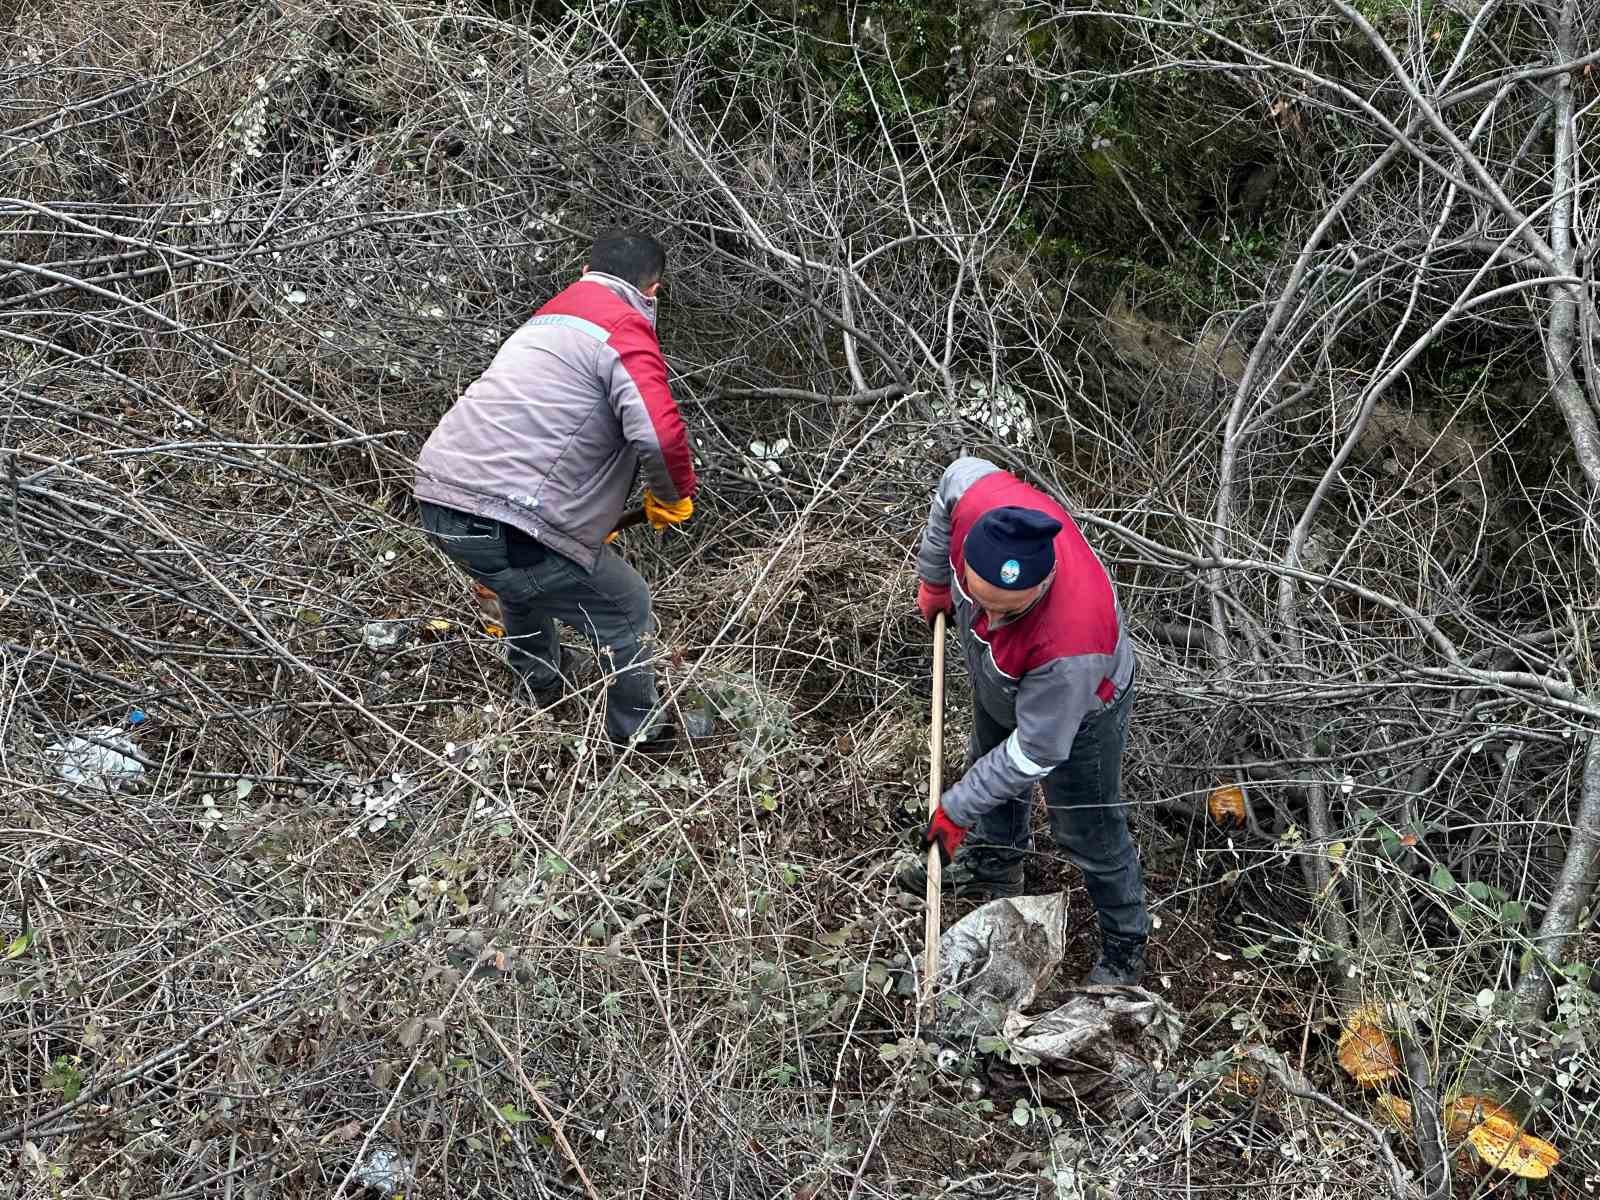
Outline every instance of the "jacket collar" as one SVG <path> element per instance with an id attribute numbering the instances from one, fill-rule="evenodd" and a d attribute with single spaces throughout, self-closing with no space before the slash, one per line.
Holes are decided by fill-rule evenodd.
<path id="1" fill-rule="evenodd" d="M 607 288 L 626 302 L 648 320 L 654 328 L 656 321 L 656 305 L 654 300 L 646 297 L 631 283 L 619 277 L 606 273 L 589 271 L 582 276 L 580 281 L 594 282 Z"/>
<path id="2" fill-rule="evenodd" d="M 1021 622 L 1040 609 L 1055 585 L 1054 569 L 1050 578 L 1046 581 L 1046 585 L 1037 597 L 1024 609 L 990 624 L 990 628 L 996 630 L 1011 627 Z M 988 610 L 983 610 L 986 616 Z"/>

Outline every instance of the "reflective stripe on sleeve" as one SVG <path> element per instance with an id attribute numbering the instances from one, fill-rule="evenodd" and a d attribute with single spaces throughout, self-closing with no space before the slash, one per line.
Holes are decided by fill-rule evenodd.
<path id="1" fill-rule="evenodd" d="M 1034 777 L 1049 775 L 1051 768 L 1034 762 L 1022 750 L 1018 733 L 1014 732 L 1005 741 L 1006 752 L 1011 763 L 1022 773 Z"/>

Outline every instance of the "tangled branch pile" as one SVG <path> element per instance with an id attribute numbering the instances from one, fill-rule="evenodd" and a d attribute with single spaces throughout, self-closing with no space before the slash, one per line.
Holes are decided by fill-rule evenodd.
<path id="1" fill-rule="evenodd" d="M 1553 1180 L 1597 1169 L 1593 892 L 1600 851 L 1600 700 L 1595 667 L 1597 421 L 1591 215 L 1581 203 L 1600 49 L 1572 6 L 1321 10 L 993 4 L 787 19 L 465 2 L 11 3 L 0 115 L 1 788 L 0 1137 L 29 1195 L 661 1194 L 762 1196 L 1142 1194 L 1194 1179 L 1248 1181 L 1274 1195 L 1449 1188 L 1463 1094 L 1562 1149 Z M 909 613 L 911 549 L 938 466 L 959 447 L 982 452 L 1068 496 L 1117 575 L 1144 673 L 1128 785 L 1159 907 L 1153 978 L 1189 1020 L 1171 1080 L 1118 1120 L 1045 1102 L 1033 1083 L 985 1092 L 982 1052 L 939 1055 L 904 993 L 921 926 L 888 882 L 925 773 L 926 636 Z M 718 708 L 725 734 L 667 766 L 596 757 L 598 674 L 558 721 L 521 710 L 462 581 L 412 528 L 408 469 L 421 437 L 526 313 L 575 274 L 594 230 L 643 223 L 672 242 L 662 333 L 707 490 L 691 535 L 628 545 L 656 592 L 669 690 Z M 1392 1047 L 1378 1106 L 1336 1066 L 1341 1030 L 1355 1022 Z M 1214 829 L 1204 799 L 1220 781 L 1240 825 Z"/>

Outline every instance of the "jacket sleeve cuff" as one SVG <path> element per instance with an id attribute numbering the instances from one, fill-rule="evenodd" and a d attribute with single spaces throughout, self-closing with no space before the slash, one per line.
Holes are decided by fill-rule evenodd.
<path id="1" fill-rule="evenodd" d="M 958 825 L 969 828 L 993 805 L 984 805 L 984 797 L 967 784 L 965 776 L 962 781 L 945 791 L 941 800 L 941 806 L 949 819 Z"/>

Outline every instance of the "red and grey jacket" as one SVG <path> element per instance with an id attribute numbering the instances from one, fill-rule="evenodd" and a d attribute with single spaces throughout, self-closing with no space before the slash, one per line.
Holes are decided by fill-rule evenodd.
<path id="1" fill-rule="evenodd" d="M 417 498 L 505 522 L 591 571 L 604 540 L 622 513 L 641 463 L 649 489 L 663 502 L 692 496 L 697 485 L 687 433 L 669 389 L 666 368 L 656 336 L 654 303 L 623 279 L 590 272 L 550 300 L 503 344 L 490 365 L 445 415 L 418 455 L 414 490 Z"/>
<path id="2" fill-rule="evenodd" d="M 1013 731 L 1007 739 L 972 765 L 960 782 L 946 791 L 941 802 L 951 820 L 969 827 L 984 813 L 1019 795 L 1067 760 L 1081 723 L 1111 706 L 1133 681 L 1134 659 L 1110 577 L 1070 516 L 1054 499 L 980 458 L 963 456 L 948 467 L 933 498 L 918 557 L 918 575 L 929 584 L 949 586 L 975 699 L 996 722 Z M 1063 524 L 1055 539 L 1056 573 L 1053 583 L 1036 604 L 1024 614 L 995 628 L 964 588 L 964 545 L 967 533 L 983 513 L 1009 504 L 1044 512 Z"/>

